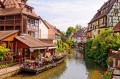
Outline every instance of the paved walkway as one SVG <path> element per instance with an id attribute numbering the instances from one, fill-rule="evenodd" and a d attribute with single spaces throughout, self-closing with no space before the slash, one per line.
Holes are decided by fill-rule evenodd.
<path id="1" fill-rule="evenodd" d="M 20 66 L 18 65 L 16 65 L 14 66 L 2 69 L 0 69 L 0 76 L 7 73 L 12 72 L 16 70 L 19 70 L 20 68 Z"/>

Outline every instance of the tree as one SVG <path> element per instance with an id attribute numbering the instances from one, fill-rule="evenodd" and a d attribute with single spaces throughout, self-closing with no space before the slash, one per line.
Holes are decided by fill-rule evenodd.
<path id="1" fill-rule="evenodd" d="M 57 42 L 55 43 L 58 47 L 56 50 L 57 53 L 63 52 L 66 53 L 68 52 L 70 47 L 69 46 L 67 43 L 63 43 L 61 40 L 57 40 Z"/>
<path id="2" fill-rule="evenodd" d="M 83 28 L 82 27 L 81 25 L 80 25 L 76 25 L 75 29 L 76 31 Z"/>
<path id="3" fill-rule="evenodd" d="M 66 36 L 67 37 L 68 37 L 73 33 L 75 32 L 75 28 L 74 27 L 70 27 L 67 29 Z"/>
<path id="4" fill-rule="evenodd" d="M 75 45 L 75 43 L 72 39 L 68 38 L 66 41 L 67 44 L 71 47 Z"/>
<path id="5" fill-rule="evenodd" d="M 111 30 L 107 30 L 103 32 L 94 39 L 91 41 L 93 42 L 87 41 L 86 48 L 86 53 L 89 57 L 93 58 L 94 61 L 103 67 L 107 67 L 107 61 L 108 57 L 109 49 L 118 50 L 118 49 L 120 46 L 120 35 L 118 34 L 113 33 L 113 31 Z"/>

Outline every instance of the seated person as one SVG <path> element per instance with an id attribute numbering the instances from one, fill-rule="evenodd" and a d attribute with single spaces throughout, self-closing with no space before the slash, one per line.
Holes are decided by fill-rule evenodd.
<path id="1" fill-rule="evenodd" d="M 48 51 L 45 56 L 47 58 L 49 58 L 51 55 L 50 51 L 49 53 Z"/>

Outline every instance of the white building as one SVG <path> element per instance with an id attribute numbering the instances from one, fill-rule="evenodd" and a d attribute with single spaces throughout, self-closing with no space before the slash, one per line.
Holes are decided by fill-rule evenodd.
<path id="1" fill-rule="evenodd" d="M 54 43 L 58 40 L 61 40 L 61 37 L 60 30 L 59 30 L 52 25 L 48 23 L 48 22 L 44 20 L 40 17 L 39 24 L 39 39 L 45 41 L 52 41 L 52 43 Z"/>

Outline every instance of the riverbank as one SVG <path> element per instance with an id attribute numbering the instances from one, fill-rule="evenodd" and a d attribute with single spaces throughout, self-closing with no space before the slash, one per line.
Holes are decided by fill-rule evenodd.
<path id="1" fill-rule="evenodd" d="M 21 70 L 19 65 L 15 65 L 15 66 L 2 69 L 0 69 L 0 79 L 6 78 L 14 75 L 20 72 L 20 70 Z"/>

